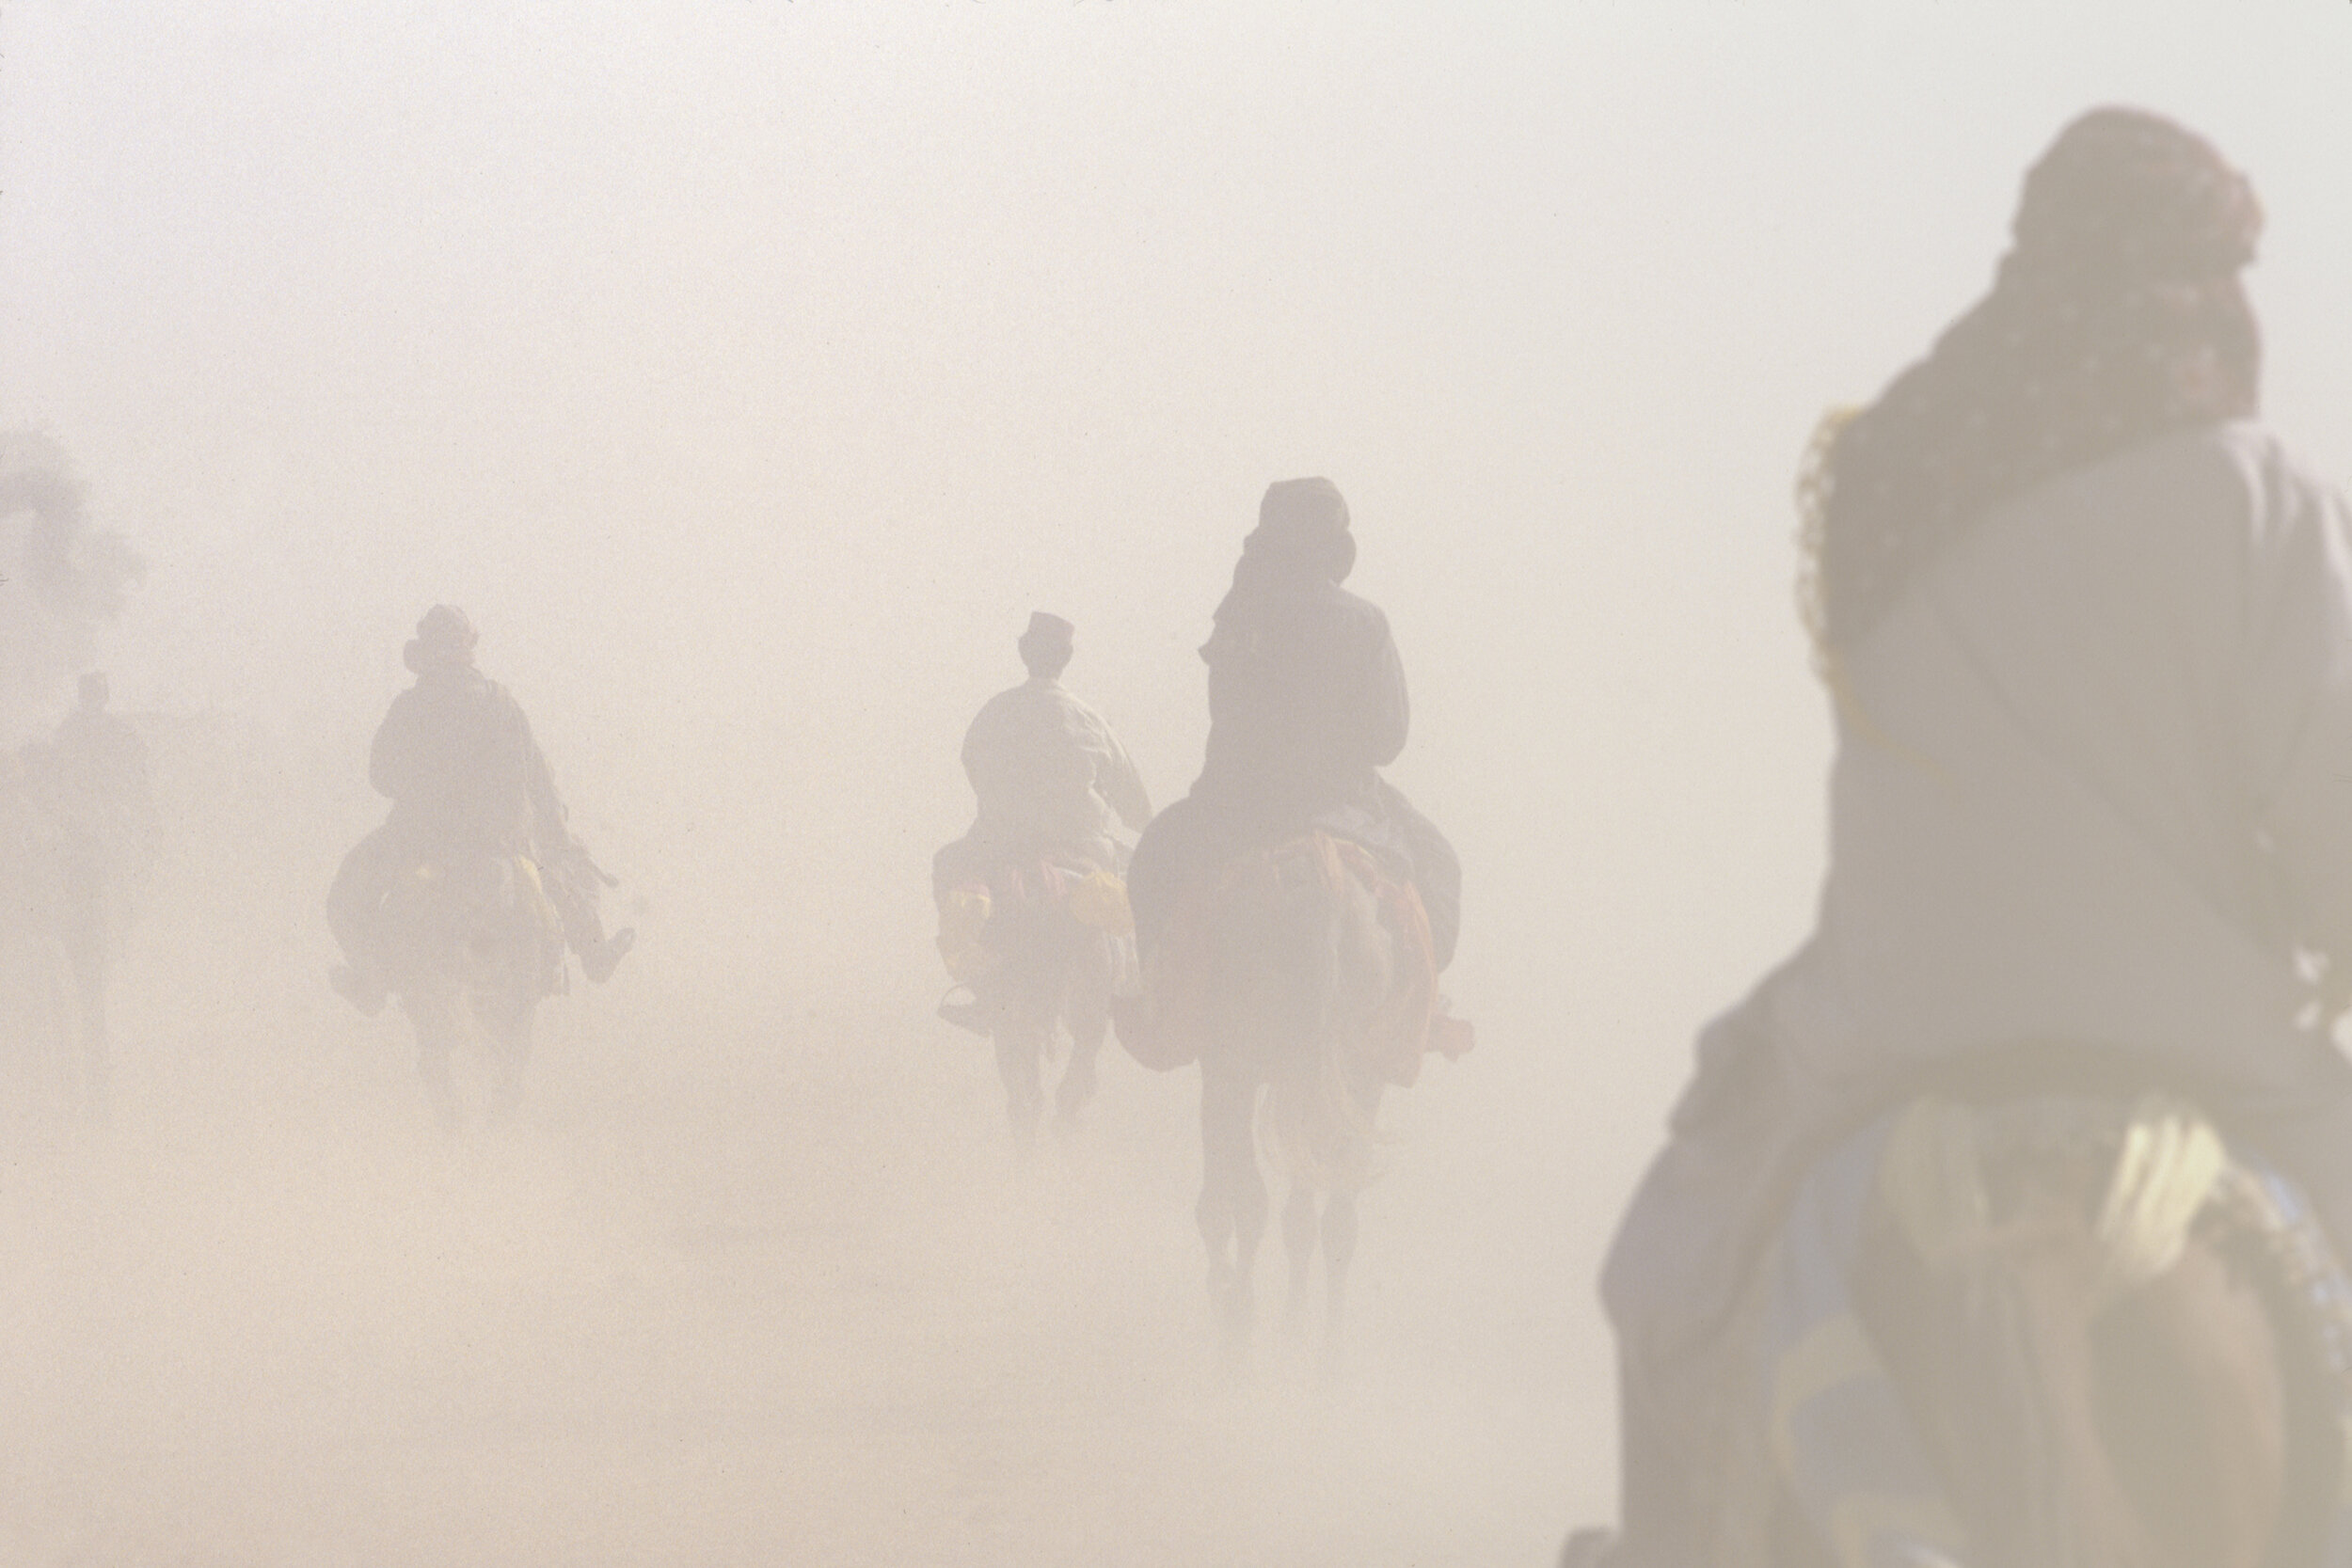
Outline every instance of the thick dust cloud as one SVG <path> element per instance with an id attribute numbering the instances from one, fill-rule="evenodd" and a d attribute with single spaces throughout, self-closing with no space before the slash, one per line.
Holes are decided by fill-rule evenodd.
<path id="1" fill-rule="evenodd" d="M 1544 1563 L 1568 1525 L 1614 1511 L 1611 1352 L 1591 1288 L 1602 1247 L 1687 1069 L 1691 1034 L 1804 934 L 1820 869 L 1827 719 L 1791 603 L 1794 465 L 1821 409 L 1869 396 L 1988 280 L 2025 161 L 2087 104 L 2141 101 L 2195 122 L 2252 173 L 2277 217 L 2256 284 L 2270 336 L 2269 415 L 2329 473 L 2352 472 L 2352 333 L 2333 263 L 2352 244 L 2352 201 L 2323 146 L 2352 15 L 2280 5 L 2200 17 L 2100 3 L 2056 23 L 2027 5 L 1405 7 L 763 3 L 588 12 L 442 0 L 323 11 L 234 0 L 146 11 L 21 0 L 0 11 L 0 743 L 47 736 L 92 668 L 148 742 L 159 842 L 112 977 L 112 1117 L 92 1127 L 56 1090 L 56 976 L 12 967 L 0 1228 L 0 1560 L 31 1563 Z M 1388 1101 L 1386 1173 L 1365 1198 L 1343 1379 L 1327 1391 L 1265 1322 L 1249 1381 L 1218 1377 L 1196 1232 L 1197 1074 L 1149 1074 L 1111 1046 L 1083 1128 L 1017 1163 L 989 1049 L 941 1022 L 929 859 L 972 818 L 956 748 L 979 704 L 1022 677 L 1014 639 L 1037 609 L 1075 624 L 1069 686 L 1106 717 L 1163 805 L 1190 785 L 1207 728 L 1200 643 L 1268 481 L 1312 473 L 1345 492 L 1360 556 L 1348 586 L 1387 610 L 1413 689 L 1413 736 L 1390 776 L 1453 836 L 1467 868 L 1465 937 L 1446 987 L 1481 1043 Z M 440 602 L 472 615 L 482 669 L 514 691 L 639 946 L 612 977 L 544 1005 L 518 1117 L 450 1142 L 434 1132 L 398 1010 L 366 1019 L 329 989 L 325 895 L 342 855 L 385 815 L 367 761 L 420 615 Z M 1279 1315 L 1279 1235 L 1260 1255 L 1263 1315 Z"/>

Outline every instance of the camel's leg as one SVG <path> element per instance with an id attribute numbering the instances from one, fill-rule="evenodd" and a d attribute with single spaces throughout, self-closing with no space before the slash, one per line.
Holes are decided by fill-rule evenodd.
<path id="1" fill-rule="evenodd" d="M 1081 1111 L 1095 1094 L 1097 1085 L 1097 1060 L 1108 1031 L 1112 970 L 1106 954 L 1081 966 L 1082 972 L 1071 986 L 1062 1011 L 1071 1037 L 1071 1054 L 1057 1091 L 1057 1126 L 1063 1131 L 1074 1130 Z"/>
<path id="2" fill-rule="evenodd" d="M 1323 1213 L 1321 1231 L 1327 1294 L 1321 1370 L 1326 1381 L 1337 1379 L 1343 1348 L 1346 1285 L 1359 1233 L 1358 1183 L 1371 1180 L 1369 1155 L 1349 1179 L 1327 1196 Z M 1368 1124 L 1375 1123 L 1384 1090 L 1377 1081 L 1369 1083 L 1352 1082 L 1348 1091 L 1359 1106 Z"/>
<path id="3" fill-rule="evenodd" d="M 87 935 L 75 943 L 72 960 L 80 1016 L 76 1110 L 91 1121 L 103 1121 L 107 1117 L 110 1090 L 111 1040 L 106 1011 L 107 964 L 102 936 Z"/>
<path id="4" fill-rule="evenodd" d="M 1232 1267 L 1233 1212 L 1227 1150 L 1232 1141 L 1219 1122 L 1232 1115 L 1231 1088 L 1208 1064 L 1202 1064 L 1201 1110 L 1202 1181 L 1196 1208 L 1196 1221 L 1208 1253 L 1210 1288 L 1213 1301 L 1221 1306 Z"/>
<path id="5" fill-rule="evenodd" d="M 1282 1234 L 1289 1269 L 1289 1280 L 1282 1319 L 1284 1339 L 1296 1343 L 1305 1338 L 1307 1317 L 1305 1307 L 1312 1262 L 1319 1237 L 1316 1195 L 1305 1180 L 1293 1175 L 1282 1215 Z"/>
<path id="6" fill-rule="evenodd" d="M 110 1045 L 105 1008 L 111 929 L 103 860 L 94 845 L 81 842 L 72 852 L 67 873 L 61 938 L 77 1019 L 65 1053 L 64 1084 L 70 1110 L 92 1120 L 103 1119 L 107 1091 Z"/>
<path id="7" fill-rule="evenodd" d="M 1045 1048 L 1045 1029 L 1025 1017 L 1000 1021 L 992 1035 L 998 1069 L 1006 1091 L 1009 1117 L 1016 1144 L 1025 1150 L 1034 1143 L 1042 1113 L 1041 1058 Z"/>
<path id="8" fill-rule="evenodd" d="M 1203 1185 L 1197 1215 L 1210 1256 L 1210 1289 L 1219 1309 L 1224 1358 L 1229 1369 L 1237 1370 L 1246 1364 L 1254 1314 L 1252 1277 L 1256 1249 L 1265 1227 L 1269 1197 L 1257 1162 L 1252 1124 L 1257 1085 L 1246 1072 L 1203 1062 L 1202 1090 Z"/>
<path id="9" fill-rule="evenodd" d="M 1337 1191 L 1328 1196 L 1324 1208 L 1321 1234 L 1326 1274 L 1327 1305 L 1321 1369 L 1326 1379 L 1337 1378 L 1341 1363 L 1346 1280 L 1359 1237 L 1358 1196 L 1352 1191 Z"/>
<path id="10" fill-rule="evenodd" d="M 524 1077 L 530 1057 L 535 1000 L 526 994 L 494 998 L 477 995 L 473 1004 L 475 1014 L 494 1044 L 494 1077 L 487 1108 L 487 1119 L 494 1124 L 510 1121 L 521 1107 Z"/>
<path id="11" fill-rule="evenodd" d="M 420 1074 L 437 1125 L 444 1133 L 454 1137 L 462 1129 L 463 1119 L 453 1071 L 453 1058 L 456 1042 L 456 998 L 452 994 L 437 992 L 402 993 L 400 1003 L 409 1018 L 418 1041 Z"/>

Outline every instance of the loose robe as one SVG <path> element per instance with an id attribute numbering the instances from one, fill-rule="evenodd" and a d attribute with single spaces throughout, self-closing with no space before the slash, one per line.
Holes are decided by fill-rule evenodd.
<path id="1" fill-rule="evenodd" d="M 1137 851 L 1130 881 L 1140 947 L 1148 948 L 1184 888 L 1249 846 L 1315 828 L 1363 843 L 1415 883 L 1429 918 L 1438 967 L 1451 963 L 1459 928 L 1461 872 L 1454 851 L 1436 827 L 1376 771 L 1401 753 L 1409 730 L 1409 703 L 1403 667 L 1384 612 L 1317 572 L 1257 562 L 1246 555 L 1201 656 L 1208 666 L 1211 724 L 1201 773 L 1188 797 L 1155 818 Z"/>
<path id="2" fill-rule="evenodd" d="M 1114 834 L 1118 822 L 1138 831 L 1152 816 L 1148 794 L 1132 758 L 1103 719 L 1052 677 L 1035 676 L 984 704 L 966 733 L 961 758 L 978 803 L 974 827 L 963 838 L 941 852 L 934 873 L 943 882 L 984 873 L 994 860 L 1033 856 L 1073 860 L 1109 869 L 1120 861 Z"/>
<path id="3" fill-rule="evenodd" d="M 1645 1488 L 1692 1445 L 1705 1383 L 1723 1372 L 1718 1331 L 1804 1165 L 1833 1136 L 1923 1072 L 1970 1053 L 2136 1054 L 2165 1078 L 2195 1086 L 2226 1130 L 2301 1180 L 2341 1247 L 2352 1240 L 2352 1070 L 2318 1025 L 2298 954 L 2352 966 L 2352 563 L 2344 503 L 2258 427 L 2241 422 L 2173 436 L 2048 483 L 1997 508 L 1921 571 L 1890 612 L 1838 660 L 1838 744 L 1830 782 L 1830 863 L 1812 938 L 1699 1039 L 1699 1069 L 1613 1248 L 1602 1287 L 1625 1358 L 1629 1484 Z M 1628 1493 L 1629 1530 L 1676 1504 Z"/>

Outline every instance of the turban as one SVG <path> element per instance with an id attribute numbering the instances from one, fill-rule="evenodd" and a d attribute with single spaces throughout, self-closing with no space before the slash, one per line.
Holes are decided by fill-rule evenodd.
<path id="1" fill-rule="evenodd" d="M 1329 479 L 1317 477 L 1279 481 L 1269 485 L 1260 504 L 1258 527 L 1244 541 L 1245 557 L 1261 557 L 1273 564 L 1304 566 L 1327 572 L 1335 580 L 1343 579 L 1355 562 L 1355 542 L 1349 531 L 1350 515 L 1343 496 Z"/>
<path id="2" fill-rule="evenodd" d="M 448 605 L 436 605 L 419 621 L 415 636 L 404 649 L 404 661 L 412 672 L 421 673 L 431 669 L 470 664 L 479 635 L 463 610 Z"/>
<path id="3" fill-rule="evenodd" d="M 1818 647 L 1826 657 L 1868 632 L 1919 568 L 1994 505 L 2043 481 L 2175 431 L 2253 415 L 2258 404 L 2259 334 L 2237 273 L 2254 255 L 2263 214 L 2248 181 L 2200 135 L 2162 117 L 2134 109 L 2099 108 L 2072 122 L 2026 175 L 2008 252 L 1990 293 L 1860 414 L 1825 423 L 1802 484 L 1806 560 L 1801 595 Z"/>

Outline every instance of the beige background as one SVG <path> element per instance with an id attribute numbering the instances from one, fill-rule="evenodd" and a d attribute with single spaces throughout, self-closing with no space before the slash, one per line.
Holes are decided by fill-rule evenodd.
<path id="1" fill-rule="evenodd" d="M 725 0 L 670 6 L 7 3 L 0 10 L 0 425 L 53 436 L 151 571 L 98 653 L 154 735 L 173 847 L 122 974 L 119 1123 L 104 1138 L 66 1129 L 19 1083 L 0 1184 L 0 1561 L 38 1563 L 1527 1562 L 1612 1502 L 1609 1361 L 1589 1280 L 1703 1021 L 1803 935 L 1819 864 L 1826 724 L 1791 610 L 1791 472 L 1820 410 L 1869 396 L 1990 280 L 2022 169 L 2073 113 L 2120 100 L 2177 113 L 2249 169 L 2274 217 L 2257 271 L 2273 420 L 2328 473 L 2352 473 L 2350 8 L 2316 0 L 2068 5 L 1657 0 L 1432 6 Z M 985 1053 L 936 1022 L 925 863 L 969 812 L 954 750 L 972 709 L 1019 674 L 1011 641 L 1033 607 L 1078 623 L 1072 684 L 1111 718 L 1164 801 L 1189 783 L 1205 722 L 1197 643 L 1265 482 L 1328 473 L 1355 509 L 1361 590 L 1390 610 L 1415 689 L 1416 734 L 1394 776 L 1458 841 L 1468 866 L 1467 936 L 1451 988 L 1484 1041 L 1392 1106 L 1399 1153 L 1367 1205 L 1351 1382 L 1327 1398 L 1270 1350 L 1251 1389 L 1216 1388 L 1199 1292 L 1190 1084 L 1112 1060 L 1086 1134 L 1015 1175 Z M 358 1021 L 326 990 L 318 900 L 340 852 L 376 817 L 362 762 L 416 615 L 440 598 L 475 613 L 486 667 L 518 692 L 645 942 L 612 987 L 550 1005 L 526 1124 L 451 1151 L 430 1139 L 396 1024 Z M 68 689 L 11 683 L 0 722 L 11 742 L 56 721 Z"/>

